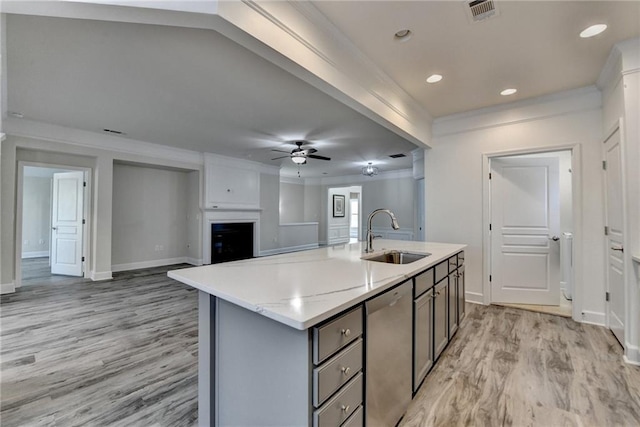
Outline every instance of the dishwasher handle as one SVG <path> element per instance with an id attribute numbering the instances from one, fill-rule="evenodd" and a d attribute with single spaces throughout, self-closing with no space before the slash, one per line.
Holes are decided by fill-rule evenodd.
<path id="1" fill-rule="evenodd" d="M 388 306 L 394 306 L 399 300 L 408 295 L 410 296 L 412 290 L 411 281 L 407 281 L 399 286 L 380 295 L 366 302 L 365 304 L 367 315 L 369 315 Z"/>

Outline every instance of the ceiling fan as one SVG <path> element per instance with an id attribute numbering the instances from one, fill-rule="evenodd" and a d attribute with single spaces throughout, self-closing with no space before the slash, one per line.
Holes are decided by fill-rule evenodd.
<path id="1" fill-rule="evenodd" d="M 303 148 L 305 141 L 296 141 L 295 143 L 297 147 L 290 152 L 276 149 L 272 149 L 272 151 L 288 153 L 288 155 L 274 158 L 271 160 L 276 160 L 288 157 L 290 157 L 293 162 L 299 165 L 302 164 L 306 164 L 307 158 L 313 159 L 324 160 L 328 161 L 332 159 L 330 158 L 314 154 L 318 151 L 313 147 Z"/>

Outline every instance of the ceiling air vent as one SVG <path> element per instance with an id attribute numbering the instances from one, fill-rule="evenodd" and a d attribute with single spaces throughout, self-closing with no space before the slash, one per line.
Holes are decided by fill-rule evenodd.
<path id="1" fill-rule="evenodd" d="M 401 158 L 406 157 L 406 155 L 402 153 L 398 153 L 400 154 L 394 154 L 388 156 L 395 159 L 396 158 Z"/>
<path id="2" fill-rule="evenodd" d="M 465 2 L 465 7 L 467 11 L 467 15 L 471 22 L 478 22 L 483 21 L 489 18 L 495 17 L 499 15 L 499 13 L 494 1 L 492 0 L 472 0 Z"/>

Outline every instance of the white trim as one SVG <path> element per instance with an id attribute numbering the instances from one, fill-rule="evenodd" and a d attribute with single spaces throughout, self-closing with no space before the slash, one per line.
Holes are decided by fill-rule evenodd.
<path id="1" fill-rule="evenodd" d="M 438 137 L 463 133 L 540 120 L 546 118 L 572 114 L 580 112 L 600 109 L 602 105 L 602 96 L 600 90 L 595 85 L 529 99 L 527 99 L 452 115 L 436 119 L 433 123 L 433 137 Z"/>
<path id="2" fill-rule="evenodd" d="M 590 324 L 601 326 L 605 326 L 606 316 L 604 312 L 595 312 L 585 310 L 581 312 L 581 323 Z"/>
<path id="3" fill-rule="evenodd" d="M 14 210 L 16 214 L 16 223 L 14 249 L 15 253 L 14 276 L 14 284 L 16 288 L 21 287 L 22 277 L 22 223 L 24 172 L 25 167 L 35 167 L 61 169 L 73 171 L 83 171 L 85 184 L 83 197 L 83 214 L 85 221 L 83 232 L 82 255 L 84 257 L 83 266 L 83 274 L 79 277 L 88 278 L 92 278 L 89 269 L 92 257 L 91 242 L 92 207 L 91 203 L 92 199 L 92 168 L 50 163 L 35 162 L 19 160 L 17 163 L 17 178 L 15 187 L 16 193 L 16 204 Z M 49 256 L 49 251 L 47 251 L 45 256 Z"/>
<path id="4" fill-rule="evenodd" d="M 0 284 L 0 294 L 4 294 L 15 293 L 16 288 L 15 287 L 13 282 L 9 283 L 3 284 Z"/>
<path id="5" fill-rule="evenodd" d="M 305 244 L 307 245 L 302 245 L 283 248 L 279 248 L 261 251 L 260 250 L 259 257 L 269 256 L 286 253 L 302 251 L 306 250 L 317 249 L 319 246 L 319 244 Z"/>
<path id="6" fill-rule="evenodd" d="M 253 171 L 257 171 L 261 173 L 273 175 L 279 175 L 280 173 L 279 167 L 242 159 L 211 153 L 203 153 L 205 169 L 207 165 L 210 166 L 216 166 L 233 167 Z"/>
<path id="7" fill-rule="evenodd" d="M 579 267 L 574 269 L 574 292 L 572 304 L 572 318 L 578 322 L 585 318 L 582 311 L 582 269 L 583 265 L 582 248 L 582 216 L 580 210 L 574 207 L 582 206 L 582 176 L 581 145 L 576 143 L 545 147 L 522 148 L 482 153 L 482 220 L 483 234 L 482 238 L 483 260 L 482 274 L 483 304 L 487 305 L 491 303 L 491 289 L 489 278 L 491 271 L 491 234 L 489 230 L 489 224 L 491 220 L 490 203 L 490 182 L 489 178 L 491 158 L 513 155 L 543 153 L 561 151 L 571 151 L 572 185 L 572 220 L 574 240 L 574 251 L 573 255 L 574 265 Z"/>
<path id="8" fill-rule="evenodd" d="M 49 251 L 31 251 L 29 252 L 23 252 L 21 257 L 23 258 L 21 259 L 39 258 L 44 257 L 49 257 Z"/>
<path id="9" fill-rule="evenodd" d="M 366 182 L 383 180 L 407 178 L 413 178 L 413 169 L 401 169 L 403 170 L 383 171 L 376 175 L 371 177 L 365 176 L 361 174 L 353 175 L 340 176 L 320 178 L 308 178 L 304 180 L 306 185 L 347 185 Z"/>
<path id="10" fill-rule="evenodd" d="M 56 142 L 103 151 L 107 150 L 115 153 L 128 155 L 123 157 L 115 157 L 126 161 L 129 155 L 139 155 L 148 158 L 185 162 L 199 166 L 203 164 L 202 153 L 198 152 L 150 142 L 92 132 L 24 119 L 16 119 L 9 117 L 5 123 L 5 131 L 9 134 L 15 136 Z"/>
<path id="11" fill-rule="evenodd" d="M 622 64 L 622 54 L 618 46 L 614 45 L 609 54 L 604 66 L 603 67 L 596 82 L 596 86 L 603 92 L 616 83 L 622 77 L 618 72 Z"/>
<path id="12" fill-rule="evenodd" d="M 623 359 L 626 363 L 637 366 L 640 366 L 640 349 L 636 346 L 632 345 L 626 341 L 625 346 L 626 351 Z"/>
<path id="13" fill-rule="evenodd" d="M 173 258 L 153 260 L 122 264 L 112 265 L 112 272 L 116 272 L 133 270 L 150 268 L 171 265 L 188 263 L 189 258 L 185 257 L 176 257 L 178 258 Z"/>
<path id="14" fill-rule="evenodd" d="M 187 263 L 195 266 L 199 266 L 203 265 L 203 263 L 202 259 L 199 259 L 188 257 L 185 258 L 185 263 Z"/>
<path id="15" fill-rule="evenodd" d="M 471 303 L 483 305 L 488 305 L 485 301 L 483 294 L 481 293 L 472 292 L 466 291 L 465 294 L 465 301 Z"/>
<path id="16" fill-rule="evenodd" d="M 90 275 L 90 279 L 93 281 L 97 281 L 110 280 L 114 277 L 112 277 L 112 273 L 111 271 L 99 272 L 94 272 L 92 271 Z"/>

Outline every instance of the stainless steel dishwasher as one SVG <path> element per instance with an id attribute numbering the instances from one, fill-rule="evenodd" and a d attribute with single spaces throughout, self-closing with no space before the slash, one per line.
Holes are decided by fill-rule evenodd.
<path id="1" fill-rule="evenodd" d="M 410 403 L 412 394 L 412 281 L 407 281 L 399 286 L 365 303 L 366 313 L 366 426 L 394 427 L 402 417 Z"/>

